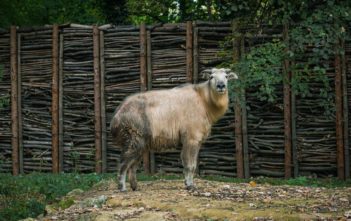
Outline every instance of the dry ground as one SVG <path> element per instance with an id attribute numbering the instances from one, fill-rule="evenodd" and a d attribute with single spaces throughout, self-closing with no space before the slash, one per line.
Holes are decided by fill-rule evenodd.
<path id="1" fill-rule="evenodd" d="M 139 190 L 134 192 L 130 191 L 123 193 L 117 191 L 115 182 L 111 180 L 101 182 L 88 192 L 82 193 L 75 191 L 67 196 L 66 200 L 74 199 L 74 204 L 65 210 L 56 211 L 51 207 L 46 208 L 49 213 L 44 217 L 39 218 L 39 220 L 97 220 L 101 221 L 114 220 L 188 220 L 347 220 L 351 220 L 351 188 L 341 188 L 333 189 L 290 186 L 275 186 L 252 183 L 244 183 L 240 184 L 219 182 L 196 179 L 197 191 L 188 191 L 184 189 L 183 181 L 179 180 L 173 181 L 159 180 L 161 181 L 139 182 Z"/>

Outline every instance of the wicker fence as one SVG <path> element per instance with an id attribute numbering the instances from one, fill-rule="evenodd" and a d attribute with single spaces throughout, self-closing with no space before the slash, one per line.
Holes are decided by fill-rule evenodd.
<path id="1" fill-rule="evenodd" d="M 222 62 L 218 54 L 221 42 L 234 33 L 243 33 L 242 28 L 238 29 L 234 23 L 228 22 L 215 23 L 189 22 L 184 24 L 172 24 L 149 26 L 89 26 L 73 25 L 30 28 L 13 28 L 0 32 L 0 64 L 3 68 L 3 76 L 0 82 L 0 96 L 8 98 L 0 112 L 0 172 L 25 173 L 34 171 L 51 172 L 113 172 L 117 170 L 119 150 L 113 146 L 109 132 L 109 123 L 115 109 L 126 96 L 141 91 L 173 87 L 188 82 L 204 81 L 199 73 Z M 346 55 L 336 56 L 328 73 L 333 90 L 328 92 L 335 97 L 335 116 L 331 118 L 324 115 L 319 105 L 320 101 L 319 90 L 322 86 L 320 81 L 313 83 L 312 96 L 300 97 L 291 94 L 289 85 L 278 85 L 279 97 L 275 103 L 262 102 L 254 96 L 255 88 L 247 89 L 245 96 L 245 106 L 232 100 L 227 114 L 213 127 L 211 137 L 204 143 L 199 156 L 198 173 L 202 175 L 220 175 L 236 177 L 261 176 L 286 177 L 306 175 L 350 177 L 350 151 L 348 143 L 350 136 L 348 113 L 350 109 L 351 81 L 351 44 L 347 41 L 343 46 L 346 51 Z M 286 40 L 287 28 L 266 26 L 256 35 L 238 37 L 233 47 L 234 54 L 233 59 L 237 59 L 256 45 L 278 38 Z M 148 172 L 181 172 L 180 149 L 164 153 L 149 153 L 144 156 L 144 169 Z M 282 73 L 288 69 L 289 62 L 285 61 L 281 68 Z"/>

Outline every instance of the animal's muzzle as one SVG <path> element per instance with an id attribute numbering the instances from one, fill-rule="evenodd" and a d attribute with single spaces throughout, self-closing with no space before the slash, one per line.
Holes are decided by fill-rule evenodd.
<path id="1" fill-rule="evenodd" d="M 216 87 L 217 87 L 217 91 L 220 92 L 224 92 L 226 89 L 226 85 L 223 83 L 218 83 Z"/>

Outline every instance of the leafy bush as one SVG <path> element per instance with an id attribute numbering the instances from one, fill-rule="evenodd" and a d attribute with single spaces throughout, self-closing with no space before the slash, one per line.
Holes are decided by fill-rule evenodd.
<path id="1" fill-rule="evenodd" d="M 96 183 L 109 176 L 110 175 L 84 174 L 45 174 L 33 173 L 33 174 L 17 176 L 16 177 L 9 174 L 0 174 L 0 221 L 4 220 L 8 221 L 22 219 L 28 217 L 34 217 L 44 213 L 45 205 L 51 203 L 58 202 L 60 198 L 72 190 L 78 188 L 85 190 L 88 189 Z"/>
<path id="2" fill-rule="evenodd" d="M 265 100 L 269 102 L 274 102 L 277 96 L 277 84 L 281 84 L 284 81 L 291 85 L 292 90 L 294 94 L 302 97 L 309 96 L 320 96 L 321 100 L 320 106 L 329 114 L 334 111 L 334 98 L 332 78 L 330 72 L 333 68 L 334 58 L 337 54 L 341 56 L 345 53 L 343 48 L 340 46 L 340 42 L 346 41 L 350 40 L 350 32 L 349 25 L 351 21 L 350 4 L 346 4 L 332 0 L 328 0 L 320 4 L 316 4 L 313 11 L 308 7 L 304 8 L 302 3 L 298 16 L 291 8 L 290 4 L 282 4 L 282 9 L 281 14 L 273 21 L 275 25 L 290 23 L 290 27 L 288 33 L 289 42 L 284 42 L 283 39 L 273 39 L 273 41 L 256 45 L 248 51 L 237 61 L 231 61 L 233 53 L 232 45 L 240 37 L 240 33 L 235 33 L 224 45 L 221 55 L 227 57 L 227 60 L 221 65 L 230 67 L 239 73 L 240 80 L 232 87 L 234 91 L 239 92 L 249 88 L 255 88 L 256 92 L 254 95 L 261 100 Z M 290 61 L 290 68 L 285 73 L 282 69 L 284 60 Z M 315 83 L 322 85 L 317 95 L 313 90 Z M 258 33 L 250 32 L 245 34 L 254 36 Z M 291 80 L 286 76 L 289 71 L 292 75 Z M 245 28 L 245 21 L 241 21 Z M 282 10 L 285 6 L 287 10 Z"/>

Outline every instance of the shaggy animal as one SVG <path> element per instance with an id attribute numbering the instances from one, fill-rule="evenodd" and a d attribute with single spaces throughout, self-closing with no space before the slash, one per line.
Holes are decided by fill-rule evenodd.
<path id="1" fill-rule="evenodd" d="M 132 191 L 137 189 L 136 171 L 139 164 L 145 151 L 151 150 L 161 152 L 182 145 L 181 157 L 185 179 L 185 184 L 188 189 L 193 188 L 193 178 L 197 163 L 198 153 L 202 143 L 210 134 L 211 127 L 218 119 L 224 115 L 228 107 L 228 96 L 227 83 L 229 79 L 238 79 L 237 75 L 228 69 L 220 68 L 222 69 L 213 68 L 208 75 L 208 80 L 202 83 L 192 85 L 190 84 L 166 90 L 158 90 L 135 94 L 129 97 L 117 108 L 110 125 L 113 139 L 115 143 L 121 150 L 118 180 L 118 186 L 121 191 L 126 191 L 126 186 L 125 182 L 127 173 Z"/>

